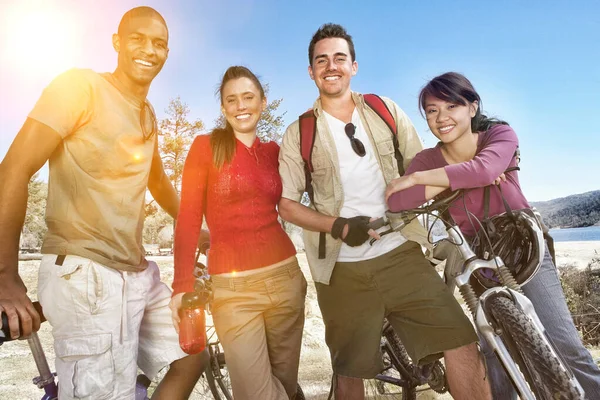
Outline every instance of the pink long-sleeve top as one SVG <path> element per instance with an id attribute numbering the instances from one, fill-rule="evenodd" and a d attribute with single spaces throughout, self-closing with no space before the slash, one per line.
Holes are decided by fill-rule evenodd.
<path id="1" fill-rule="evenodd" d="M 173 285 L 174 294 L 193 291 L 194 280 L 193 270 L 198 239 L 204 216 L 210 231 L 210 248 L 208 256 L 209 274 L 216 274 L 255 269 L 275 264 L 296 254 L 295 248 L 279 222 L 276 206 L 281 197 L 282 185 L 278 169 L 279 146 L 275 142 L 261 143 L 257 138 L 251 148 L 236 139 L 236 151 L 232 161 L 219 170 L 212 163 L 213 156 L 210 144 L 210 135 L 197 137 L 192 145 L 184 166 L 180 209 L 175 231 L 175 244 L 174 248 L 175 270 Z"/>
<path id="2" fill-rule="evenodd" d="M 444 168 L 448 176 L 451 190 L 466 189 L 464 203 L 462 198 L 457 199 L 450 208 L 450 214 L 465 235 L 472 236 L 476 233 L 478 226 L 473 227 L 468 219 L 465 207 L 479 219 L 483 219 L 484 213 L 484 187 L 489 185 L 507 169 L 516 166 L 517 162 L 515 152 L 518 146 L 518 140 L 514 131 L 510 126 L 498 124 L 491 127 L 488 131 L 479 133 L 476 155 L 470 161 L 449 165 L 443 157 L 440 144 L 433 148 L 423 150 L 415 156 L 406 172 L 407 175 L 416 172 L 440 168 Z M 399 211 L 418 207 L 426 202 L 425 185 L 417 185 L 408 189 L 392 194 L 388 200 L 388 206 L 391 211 Z M 504 197 L 512 209 L 521 209 L 530 207 L 520 187 L 517 170 L 506 174 L 507 181 L 500 184 Z M 500 191 L 497 187 L 492 187 L 490 193 L 489 216 L 493 216 L 506 211 Z"/>

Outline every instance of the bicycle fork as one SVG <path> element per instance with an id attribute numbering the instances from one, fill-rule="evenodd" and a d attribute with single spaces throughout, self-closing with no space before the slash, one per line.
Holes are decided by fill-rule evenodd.
<path id="1" fill-rule="evenodd" d="M 33 383 L 37 385 L 40 389 L 44 388 L 45 395 L 41 400 L 54 400 L 58 398 L 58 390 L 53 373 L 51 372 L 37 333 L 38 332 L 33 332 L 27 340 L 36 364 L 38 370 L 41 375 L 33 379 Z"/>
<path id="2" fill-rule="evenodd" d="M 579 392 L 583 394 L 583 389 L 570 369 L 566 367 L 566 363 L 547 335 L 544 327 L 536 313 L 533 304 L 523 293 L 512 275 L 501 259 L 497 257 L 490 260 L 482 260 L 477 258 L 460 231 L 450 228 L 448 233 L 455 243 L 459 243 L 457 247 L 465 262 L 463 271 L 453 279 L 473 317 L 477 331 L 481 334 L 497 356 L 515 387 L 521 399 L 526 400 L 535 400 L 536 396 L 525 379 L 500 336 L 496 331 L 486 311 L 486 301 L 496 296 L 504 296 L 512 300 L 517 307 L 521 309 L 531 322 L 533 327 L 547 344 L 552 356 L 560 362 L 561 366 L 567 373 L 570 380 Z M 496 287 L 487 289 L 480 297 L 476 295 L 470 283 L 470 278 L 475 271 L 484 268 L 492 269 L 496 272 L 505 286 Z"/>

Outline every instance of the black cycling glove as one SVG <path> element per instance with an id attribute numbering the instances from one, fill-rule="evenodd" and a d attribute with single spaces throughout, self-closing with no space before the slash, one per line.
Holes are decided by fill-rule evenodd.
<path id="1" fill-rule="evenodd" d="M 347 218 L 339 217 L 334 222 L 331 233 L 332 237 L 336 239 L 341 238 L 345 226 L 348 225 L 348 234 L 341 240 L 345 243 L 352 247 L 360 246 L 368 240 L 370 236 L 369 236 L 368 232 L 370 228 L 368 225 L 371 217 L 363 216 L 355 216 L 357 217 Z"/>

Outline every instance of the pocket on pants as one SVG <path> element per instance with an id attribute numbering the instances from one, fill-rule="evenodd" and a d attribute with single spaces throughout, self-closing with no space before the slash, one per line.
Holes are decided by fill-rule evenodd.
<path id="1" fill-rule="evenodd" d="M 90 314 L 95 314 L 99 310 L 101 301 L 103 296 L 103 281 L 101 273 L 94 265 L 93 261 L 77 257 L 68 256 L 62 266 L 55 265 L 57 275 L 67 292 L 71 293 L 74 299 L 88 310 Z"/>
<path id="2" fill-rule="evenodd" d="M 56 364 L 60 385 L 60 390 L 66 392 L 68 396 L 77 399 L 106 399 L 111 397 L 115 383 L 115 373 L 112 349 L 112 337 L 110 333 L 55 339 Z"/>

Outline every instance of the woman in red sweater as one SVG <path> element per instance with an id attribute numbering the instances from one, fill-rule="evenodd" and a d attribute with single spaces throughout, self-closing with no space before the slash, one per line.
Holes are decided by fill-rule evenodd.
<path id="1" fill-rule="evenodd" d="M 193 291 L 194 281 L 193 270 L 198 239 L 204 216 L 210 231 L 210 249 L 207 256 L 209 272 L 213 281 L 214 297 L 211 306 L 215 327 L 227 357 L 227 364 L 235 399 L 286 399 L 295 397 L 304 317 L 304 307 L 307 284 L 297 262 L 295 248 L 278 221 L 276 206 L 281 196 L 282 187 L 278 169 L 279 146 L 275 142 L 261 143 L 256 133 L 258 123 L 267 103 L 264 91 L 257 77 L 245 67 L 232 66 L 225 72 L 220 86 L 221 110 L 226 120 L 225 129 L 216 129 L 209 135 L 198 136 L 193 143 L 184 166 L 180 209 L 175 232 L 175 270 L 172 305 L 174 321 L 180 321 L 177 314 L 183 293 Z"/>

